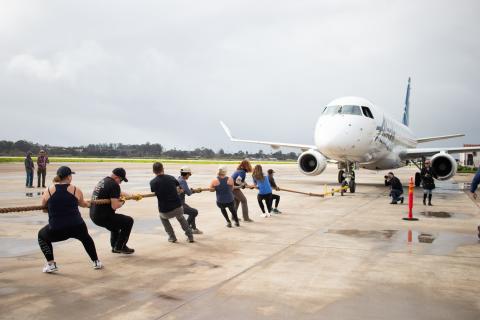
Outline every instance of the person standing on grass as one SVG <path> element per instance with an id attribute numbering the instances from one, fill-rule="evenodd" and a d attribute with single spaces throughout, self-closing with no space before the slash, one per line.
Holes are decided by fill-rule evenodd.
<path id="1" fill-rule="evenodd" d="M 253 171 L 253 180 L 254 184 L 258 189 L 258 193 L 257 197 L 258 203 L 262 211 L 262 217 L 270 217 L 272 209 L 272 189 L 268 177 L 264 175 L 263 170 L 261 165 L 256 165 Z M 263 204 L 264 200 L 267 208 L 266 212 Z"/>
<path id="2" fill-rule="evenodd" d="M 48 156 L 47 156 L 45 151 L 44 150 L 40 150 L 37 160 L 37 188 L 40 188 L 40 182 L 42 182 L 42 187 L 45 188 L 46 171 L 47 165 L 49 162 Z"/>
<path id="3" fill-rule="evenodd" d="M 26 187 L 29 188 L 33 188 L 33 183 L 34 167 L 34 163 L 31 157 L 32 156 L 32 152 L 29 151 L 27 154 L 25 159 L 24 162 L 26 173 Z"/>
<path id="4" fill-rule="evenodd" d="M 233 192 L 235 204 L 235 211 L 238 212 L 239 206 L 241 202 L 242 208 L 243 221 L 247 222 L 253 222 L 253 220 L 249 218 L 248 203 L 246 198 L 241 189 L 248 188 L 253 189 L 254 187 L 247 184 L 245 180 L 246 178 L 246 173 L 252 172 L 252 168 L 250 162 L 246 159 L 244 159 L 237 168 L 237 170 L 233 173 L 232 178 L 234 182 L 235 186 Z"/>
<path id="5" fill-rule="evenodd" d="M 220 209 L 227 223 L 226 227 L 231 228 L 232 224 L 226 209 L 228 208 L 232 216 L 232 219 L 237 227 L 240 227 L 239 221 L 235 207 L 233 191 L 234 185 L 234 180 L 230 177 L 226 176 L 227 170 L 225 166 L 220 166 L 218 169 L 217 177 L 211 182 L 210 187 L 210 192 L 216 192 L 216 204 Z"/>
<path id="6" fill-rule="evenodd" d="M 194 239 L 191 228 L 184 216 L 184 211 L 179 194 L 181 190 L 179 182 L 173 176 L 165 174 L 163 165 L 159 162 L 155 162 L 153 165 L 153 173 L 157 176 L 150 181 L 151 191 L 155 193 L 157 197 L 160 218 L 165 230 L 169 237 L 168 241 L 173 243 L 178 242 L 169 219 L 176 218 L 180 224 L 187 237 L 188 242 L 193 243 Z"/>
<path id="7" fill-rule="evenodd" d="M 57 170 L 57 174 L 54 180 L 54 184 L 47 189 L 42 198 L 42 206 L 47 206 L 48 217 L 49 223 L 38 232 L 38 242 L 47 262 L 42 272 L 51 273 L 58 271 L 57 265 L 54 259 L 53 248 L 52 243 L 74 238 L 81 241 L 93 264 L 93 269 L 101 269 L 103 266 L 98 258 L 94 242 L 88 232 L 87 226 L 82 218 L 78 207 L 89 207 L 89 203 L 85 201 L 81 190 L 72 184 L 72 174 L 74 174 L 69 167 L 63 166 Z"/>
<path id="8" fill-rule="evenodd" d="M 268 172 L 268 176 L 271 187 L 277 191 L 281 190 L 280 189 L 277 185 L 275 181 L 273 176 L 275 172 L 273 169 L 270 169 L 266 172 Z M 280 214 L 281 212 L 282 211 L 278 210 L 278 206 L 280 201 L 280 195 L 274 194 L 272 192 L 272 202 L 275 201 L 275 206 L 272 210 L 273 213 Z"/>

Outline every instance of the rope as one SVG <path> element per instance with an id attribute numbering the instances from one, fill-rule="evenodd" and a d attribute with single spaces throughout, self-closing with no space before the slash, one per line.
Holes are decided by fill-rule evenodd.
<path id="1" fill-rule="evenodd" d="M 19 212 L 34 211 L 45 210 L 48 208 L 40 205 L 34 206 L 28 206 L 14 207 L 0 208 L 0 214 L 5 213 Z M 330 194 L 333 196 L 335 192 L 342 192 L 348 189 L 348 186 L 337 189 L 333 189 L 329 192 L 321 194 L 317 193 L 304 192 L 290 189 L 281 188 L 279 191 L 283 191 L 293 193 L 316 197 L 325 197 Z M 144 198 L 155 197 L 155 193 L 149 193 L 145 194 L 140 194 L 132 195 L 120 198 L 121 201 L 134 200 L 138 201 Z M 108 199 L 101 199 L 97 200 L 93 200 L 87 201 L 91 204 L 101 205 L 110 204 L 112 200 Z M 199 193 L 203 191 L 210 191 L 210 188 L 193 188 L 194 193 Z"/>
<path id="2" fill-rule="evenodd" d="M 35 205 L 37 206 L 28 206 L 16 207 L 4 208 L 0 208 L 0 213 L 22 212 L 29 211 L 33 211 L 44 210 L 48 208 L 40 205 Z M 134 200 L 138 201 L 142 199 L 143 198 L 154 197 L 156 193 L 150 193 L 146 194 L 140 194 L 123 197 L 119 199 L 123 201 L 130 200 Z M 112 200 L 108 199 L 97 199 L 99 200 L 94 200 L 86 201 L 92 204 L 101 205 L 110 204 Z"/>

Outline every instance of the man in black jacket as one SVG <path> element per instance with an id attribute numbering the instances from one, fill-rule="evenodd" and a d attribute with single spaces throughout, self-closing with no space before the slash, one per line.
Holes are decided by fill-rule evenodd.
<path id="1" fill-rule="evenodd" d="M 403 191 L 403 187 L 399 179 L 397 177 L 396 178 L 392 172 L 389 172 L 387 176 L 385 176 L 385 186 L 390 186 L 391 188 L 390 196 L 392 197 L 392 200 L 390 204 L 396 204 L 399 200 L 403 205 L 404 199 L 403 195 L 402 197 Z"/>

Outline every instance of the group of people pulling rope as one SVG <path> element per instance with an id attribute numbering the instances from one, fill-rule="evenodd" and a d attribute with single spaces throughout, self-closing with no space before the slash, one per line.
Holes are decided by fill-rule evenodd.
<path id="1" fill-rule="evenodd" d="M 90 208 L 90 219 L 97 225 L 110 231 L 110 243 L 112 253 L 123 254 L 132 254 L 135 250 L 127 245 L 134 222 L 132 217 L 116 212 L 124 205 L 126 200 L 140 200 L 145 197 L 157 196 L 159 215 L 170 242 L 178 242 L 170 221 L 173 217 L 177 219 L 190 243 L 194 242 L 194 234 L 204 233 L 197 228 L 196 219 L 199 211 L 185 203 L 185 197 L 204 191 L 215 192 L 217 205 L 225 219 L 227 228 L 232 228 L 232 223 L 239 228 L 241 219 L 236 214 L 241 203 L 243 221 L 247 223 L 254 222 L 249 216 L 247 200 L 241 189 L 258 189 L 257 198 L 263 217 L 269 217 L 273 213 L 281 213 L 278 209 L 281 196 L 273 194 L 273 190 L 284 190 L 277 186 L 273 177 L 274 171 L 270 169 L 266 176 L 261 165 L 256 165 L 253 170 L 249 160 L 243 160 L 231 177 L 227 175 L 227 166 L 219 166 L 216 178 L 212 180 L 208 188 L 190 188 L 187 181 L 193 172 L 187 167 L 182 167 L 178 178 L 165 174 L 163 165 L 159 162 L 153 163 L 153 172 L 155 176 L 150 182 L 151 194 L 129 194 L 122 192 L 120 186 L 122 182 L 128 182 L 125 169 L 121 168 L 114 169 L 111 174 L 98 182 L 93 191 L 91 200 L 87 202 L 81 189 L 72 184 L 73 171 L 68 166 L 60 166 L 52 183 L 43 194 L 41 206 L 37 206 L 0 209 L 0 213 L 43 209 L 48 215 L 48 223 L 38 233 L 38 243 L 47 261 L 43 269 L 45 273 L 57 272 L 58 268 L 54 258 L 52 243 L 74 238 L 81 241 L 92 262 L 94 270 L 104 267 L 97 255 L 95 244 L 79 211 L 79 207 Z M 246 175 L 253 172 L 253 185 L 246 183 Z M 285 190 L 291 192 L 302 193 L 294 190 Z M 310 195 L 320 195 L 318 194 L 304 193 Z"/>

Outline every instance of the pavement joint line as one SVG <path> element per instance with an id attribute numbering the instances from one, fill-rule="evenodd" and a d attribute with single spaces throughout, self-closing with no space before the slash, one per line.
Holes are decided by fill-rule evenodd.
<path id="1" fill-rule="evenodd" d="M 184 306 L 218 289 L 227 283 L 241 276 L 251 270 L 261 265 L 286 251 L 300 242 L 315 234 L 321 229 L 325 228 L 325 226 L 321 226 L 323 228 L 317 229 L 298 240 L 294 242 L 266 257 L 257 262 L 238 273 L 226 279 L 211 287 L 200 292 L 193 297 L 174 307 L 170 310 L 161 315 L 156 319 L 161 319 L 178 310 Z M 347 216 L 352 214 L 376 200 L 382 196 L 384 196 L 381 194 L 376 197 L 367 201 L 359 206 L 357 206 L 354 210 L 348 209 L 343 210 L 348 212 L 333 221 L 328 225 L 330 225 Z"/>

